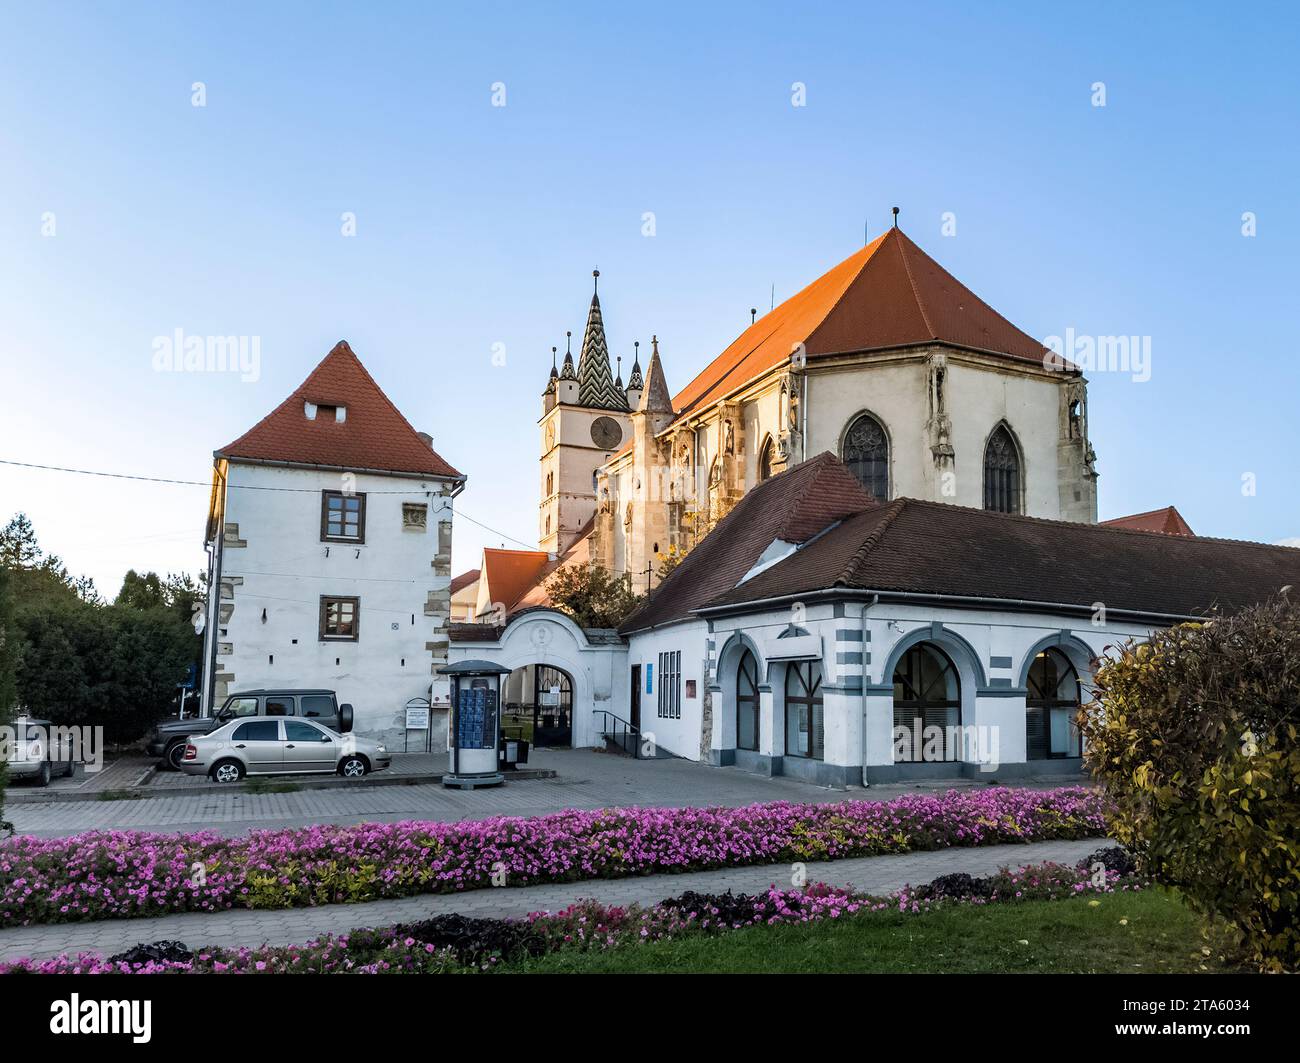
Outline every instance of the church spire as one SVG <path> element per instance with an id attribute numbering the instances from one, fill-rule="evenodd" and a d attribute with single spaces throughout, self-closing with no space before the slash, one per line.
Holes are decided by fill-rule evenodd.
<path id="1" fill-rule="evenodd" d="M 566 331 L 566 356 L 563 363 L 563 369 L 560 375 L 560 379 L 567 380 L 571 380 L 576 379 L 576 375 L 571 350 L 571 343 L 572 331 Z"/>
<path id="2" fill-rule="evenodd" d="M 579 358 L 577 373 L 579 384 L 578 406 L 622 410 L 627 410 L 626 396 L 615 387 L 610 370 L 609 353 L 605 334 L 598 293 L 594 287 L 588 319 Z M 594 285 L 598 284 L 599 270 L 593 270 Z"/>
<path id="3" fill-rule="evenodd" d="M 673 412 L 671 399 L 658 351 L 657 336 L 652 338 L 652 354 L 646 374 L 646 384 L 638 408 L 638 412 L 656 414 Z"/>

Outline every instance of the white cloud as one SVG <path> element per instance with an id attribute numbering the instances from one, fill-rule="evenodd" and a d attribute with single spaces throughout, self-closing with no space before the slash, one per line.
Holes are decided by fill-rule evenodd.
<path id="1" fill-rule="evenodd" d="M 1290 537 L 1278 541 L 1275 545 L 1291 547 L 1296 548 L 1300 548 L 1300 537 Z"/>

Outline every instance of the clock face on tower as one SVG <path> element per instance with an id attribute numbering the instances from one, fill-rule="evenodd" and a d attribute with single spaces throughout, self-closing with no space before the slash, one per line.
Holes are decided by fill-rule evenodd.
<path id="1" fill-rule="evenodd" d="M 622 442 L 622 431 L 617 421 L 607 416 L 602 416 L 595 419 L 591 426 L 591 438 L 596 446 L 606 450 L 613 450 Z"/>

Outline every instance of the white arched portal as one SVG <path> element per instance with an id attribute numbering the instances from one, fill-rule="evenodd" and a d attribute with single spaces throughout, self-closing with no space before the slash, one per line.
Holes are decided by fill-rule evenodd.
<path id="1" fill-rule="evenodd" d="M 594 714 L 603 711 L 627 718 L 627 645 L 611 632 L 586 632 L 567 615 L 551 608 L 539 608 L 516 614 L 494 640 L 478 638 L 455 639 L 450 643 L 449 664 L 468 659 L 487 659 L 512 672 L 537 665 L 548 666 L 567 674 L 572 686 L 572 710 L 571 743 L 574 748 L 600 745 L 600 725 Z"/>

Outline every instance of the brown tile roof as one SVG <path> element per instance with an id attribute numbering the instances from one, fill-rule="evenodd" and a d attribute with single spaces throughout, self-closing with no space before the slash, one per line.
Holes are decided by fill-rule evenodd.
<path id="1" fill-rule="evenodd" d="M 452 579 L 450 586 L 450 593 L 454 595 L 461 590 L 477 582 L 480 575 L 480 569 L 473 569 L 456 576 Z"/>
<path id="2" fill-rule="evenodd" d="M 687 618 L 692 610 L 733 588 L 774 541 L 803 544 L 838 519 L 872 505 L 871 499 L 853 475 L 829 453 L 820 454 L 754 487 L 680 563 L 637 611 L 619 627 L 624 633 Z"/>
<path id="3" fill-rule="evenodd" d="M 236 460 L 240 458 L 355 470 L 378 470 L 458 479 L 462 476 L 424 441 L 378 386 L 346 342 L 340 341 L 291 395 L 245 434 L 216 452 L 217 456 Z M 339 422 L 326 414 L 310 421 L 303 412 L 306 401 L 319 406 L 346 407 L 345 421 Z"/>
<path id="4" fill-rule="evenodd" d="M 1154 531 L 1177 535 L 1191 536 L 1195 534 L 1175 507 L 1169 506 L 1161 509 L 1099 522 L 1102 526 L 1125 528 L 1135 530 Z"/>
<path id="5" fill-rule="evenodd" d="M 1041 365 L 1048 351 L 1042 344 L 1006 320 L 939 265 L 899 229 L 890 229 L 758 320 L 672 399 L 679 417 L 703 409 L 754 378 L 786 361 L 796 345 L 802 342 L 809 357 L 896 347 L 939 341 Z"/>
<path id="6" fill-rule="evenodd" d="M 831 588 L 989 599 L 1059 605 L 1090 612 L 1097 601 L 1109 610 L 1157 616 L 1201 616 L 1215 609 L 1230 612 L 1266 599 L 1287 585 L 1300 585 L 1300 549 L 1226 540 L 1182 536 L 1002 514 L 934 502 L 900 499 L 853 515 L 795 555 L 709 602 L 709 607 L 800 595 Z"/>

